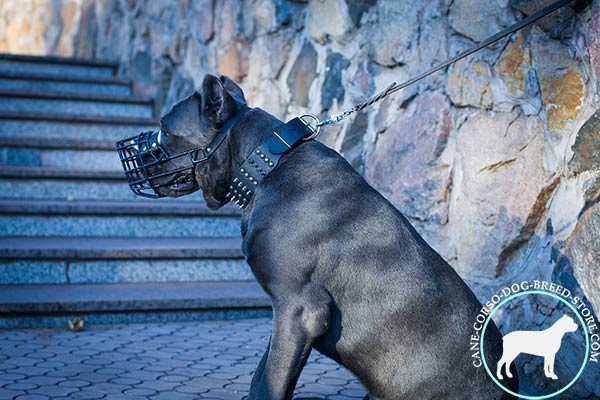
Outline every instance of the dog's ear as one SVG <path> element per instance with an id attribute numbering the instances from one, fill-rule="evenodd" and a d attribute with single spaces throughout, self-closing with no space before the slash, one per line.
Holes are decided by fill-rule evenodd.
<path id="1" fill-rule="evenodd" d="M 201 117 L 206 119 L 210 125 L 216 128 L 220 128 L 226 120 L 230 118 L 235 112 L 236 108 L 236 104 L 225 88 L 221 80 L 212 75 L 206 75 L 203 81 L 201 99 L 202 97 L 202 104 Z"/>
<path id="2" fill-rule="evenodd" d="M 220 79 L 227 91 L 234 94 L 238 97 L 245 102 L 246 100 L 243 91 L 233 80 L 226 76 L 222 75 Z"/>

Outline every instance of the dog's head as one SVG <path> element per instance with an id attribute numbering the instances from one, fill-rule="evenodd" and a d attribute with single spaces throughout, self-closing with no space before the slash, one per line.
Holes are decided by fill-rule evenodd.
<path id="1" fill-rule="evenodd" d="M 201 89 L 173 106 L 171 110 L 161 118 L 160 145 L 170 154 L 182 153 L 195 148 L 207 148 L 215 136 L 227 121 L 237 113 L 239 105 L 232 96 L 245 101 L 243 91 L 230 79 L 223 76 L 219 78 L 206 74 Z M 181 169 L 182 171 L 174 175 L 167 175 L 153 179 L 158 194 L 167 197 L 177 197 L 189 194 L 198 190 L 202 190 L 207 206 L 213 210 L 227 204 L 226 196 L 231 175 L 232 165 L 230 154 L 230 138 L 227 137 L 219 148 L 205 161 L 196 164 L 194 168 L 184 169 L 191 164 L 189 157 L 180 157 L 152 166 L 149 170 L 150 175 L 159 175 L 166 172 Z"/>
<path id="2" fill-rule="evenodd" d="M 562 330 L 566 332 L 575 332 L 578 328 L 578 326 L 572 318 L 566 315 L 563 315 L 558 322 L 561 326 Z"/>

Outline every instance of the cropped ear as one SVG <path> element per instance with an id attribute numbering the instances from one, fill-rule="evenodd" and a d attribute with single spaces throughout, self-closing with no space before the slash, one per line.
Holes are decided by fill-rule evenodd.
<path id="1" fill-rule="evenodd" d="M 223 84 L 219 79 L 212 75 L 206 75 L 203 81 L 202 88 L 202 103 L 201 118 L 205 119 L 209 124 L 211 126 L 218 129 L 222 126 L 224 122 L 232 116 L 236 111 L 236 104 L 225 88 Z"/>
<path id="2" fill-rule="evenodd" d="M 230 93 L 232 93 L 238 97 L 245 102 L 246 100 L 243 91 L 233 80 L 226 76 L 222 75 L 220 79 L 224 86 L 226 90 Z"/>

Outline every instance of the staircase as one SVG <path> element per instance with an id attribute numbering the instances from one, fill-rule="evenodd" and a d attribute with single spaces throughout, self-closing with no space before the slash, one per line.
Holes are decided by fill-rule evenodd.
<path id="1" fill-rule="evenodd" d="M 0 328 L 66 326 L 66 320 L 79 316 L 88 324 L 248 317 L 270 315 L 269 301 L 254 280 L 240 253 L 239 211 L 228 207 L 216 212 L 207 210 L 199 193 L 178 199 L 147 200 L 134 196 L 127 186 L 114 146 L 115 140 L 157 127 L 152 100 L 132 95 L 132 83 L 118 76 L 118 65 L 105 61 L 7 55 L 0 55 Z"/>

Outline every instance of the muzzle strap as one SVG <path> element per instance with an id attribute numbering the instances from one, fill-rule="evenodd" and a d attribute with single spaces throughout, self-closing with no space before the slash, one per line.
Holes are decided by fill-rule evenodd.
<path id="1" fill-rule="evenodd" d="M 235 174 L 229 188 L 229 192 L 227 196 L 230 200 L 241 208 L 245 208 L 252 198 L 257 187 L 267 174 L 277 167 L 281 157 L 315 133 L 314 129 L 300 117 L 296 117 L 288 122 L 276 131 L 274 131 L 272 136 L 266 142 L 255 148 L 242 164 Z"/>

